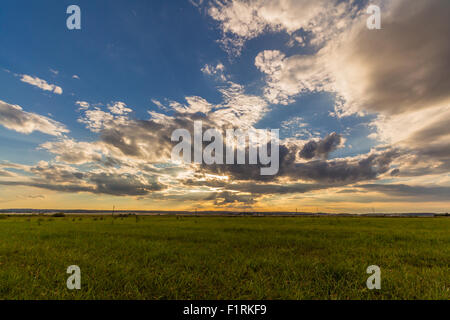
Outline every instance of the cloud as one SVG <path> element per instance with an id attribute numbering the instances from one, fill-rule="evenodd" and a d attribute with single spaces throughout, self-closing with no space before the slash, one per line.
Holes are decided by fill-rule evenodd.
<path id="1" fill-rule="evenodd" d="M 200 70 L 205 74 L 210 76 L 214 76 L 218 79 L 222 81 L 226 81 L 227 79 L 226 75 L 224 74 L 225 68 L 223 64 L 221 63 L 219 63 L 215 66 L 207 64 Z"/>
<path id="2" fill-rule="evenodd" d="M 78 79 L 79 81 L 80 77 L 77 75 L 73 75 L 72 78 L 74 79 Z"/>
<path id="3" fill-rule="evenodd" d="M 119 115 L 123 115 L 129 113 L 133 111 L 132 109 L 126 107 L 126 104 L 122 102 L 116 102 L 111 105 L 108 105 L 108 109 L 109 109 L 111 113 Z"/>
<path id="4" fill-rule="evenodd" d="M 261 71 L 266 74 L 266 86 L 264 90 L 265 97 L 270 103 L 286 105 L 295 102 L 294 98 L 301 93 L 326 91 L 331 89 L 329 76 L 322 62 L 315 56 L 310 56 L 298 55 L 287 58 L 284 54 L 276 50 L 267 50 L 258 54 L 255 60 L 255 66 Z"/>
<path id="5" fill-rule="evenodd" d="M 400 184 L 368 184 L 364 185 L 358 185 L 357 187 L 365 190 L 371 192 L 371 191 L 378 192 L 390 197 L 405 197 L 414 202 L 419 201 L 421 202 L 426 201 L 449 201 L 450 187 L 446 186 L 420 186 Z"/>
<path id="6" fill-rule="evenodd" d="M 27 134 L 37 131 L 50 135 L 56 136 L 60 136 L 65 133 L 70 132 L 64 125 L 47 117 L 33 113 L 24 111 L 19 105 L 12 105 L 0 100 L 0 125 L 2 125 L 8 129 Z"/>
<path id="7" fill-rule="evenodd" d="M 254 197 L 250 194 L 242 194 L 226 191 L 221 192 L 212 193 L 203 200 L 208 201 L 213 201 L 215 205 L 219 206 L 236 205 L 236 204 L 250 206 L 256 203 Z"/>
<path id="8" fill-rule="evenodd" d="M 396 115 L 388 115 L 380 114 L 369 124 L 377 130 L 370 136 L 382 142 L 392 144 L 402 144 L 406 146 L 416 146 L 424 142 L 428 143 L 437 142 L 444 140 L 448 140 L 449 131 L 450 105 L 444 105 L 421 110 L 414 110 Z"/>
<path id="9" fill-rule="evenodd" d="M 338 184 L 332 184 L 300 183 L 287 183 L 284 181 L 280 183 L 273 182 L 263 183 L 256 181 L 243 181 L 239 183 L 230 184 L 228 181 L 214 180 L 198 180 L 188 179 L 182 182 L 183 184 L 189 187 L 209 187 L 215 189 L 213 190 L 222 189 L 232 191 L 241 194 L 252 194 L 254 199 L 256 199 L 264 195 L 272 195 L 276 194 L 283 195 L 287 194 L 304 193 L 337 187 L 341 186 Z"/>
<path id="10" fill-rule="evenodd" d="M 192 5 L 196 7 L 200 7 L 202 4 L 204 0 L 189 0 L 189 1 Z"/>
<path id="11" fill-rule="evenodd" d="M 37 77 L 33 77 L 28 75 L 22 75 L 21 81 L 37 87 L 45 91 L 49 91 L 59 95 L 61 95 L 63 92 L 62 88 L 58 86 L 52 84 L 48 84 L 46 81 Z"/>
<path id="12" fill-rule="evenodd" d="M 151 102 L 154 104 L 160 109 L 164 111 L 169 111 L 169 108 L 163 105 L 160 101 L 155 99 L 151 99 Z"/>
<path id="13" fill-rule="evenodd" d="M 104 125 L 110 123 L 115 119 L 114 115 L 111 114 L 107 112 L 103 111 L 99 108 L 96 108 L 92 110 L 85 110 L 85 112 L 84 117 L 78 119 L 79 122 L 85 124 L 87 128 L 94 132 L 99 132 L 106 126 Z"/>
<path id="14" fill-rule="evenodd" d="M 0 177 L 12 177 L 13 175 L 12 173 L 6 170 L 0 170 Z"/>
<path id="15" fill-rule="evenodd" d="M 204 129 L 215 128 L 222 130 L 229 128 L 251 129 L 265 112 L 267 104 L 261 98 L 244 94 L 242 86 L 229 82 L 229 87 L 221 88 L 224 99 L 221 104 L 214 105 L 199 97 L 187 97 L 185 105 L 173 101 L 169 104 L 174 112 L 171 116 L 152 111 L 150 120 L 139 120 L 131 119 L 125 114 L 114 114 L 97 108 L 84 110 L 80 121 L 87 124 L 92 131 L 100 133 L 100 140 L 95 143 L 76 142 L 72 140 L 62 140 L 58 142 L 46 143 L 42 147 L 57 155 L 56 160 L 72 164 L 83 164 L 92 163 L 104 167 L 110 166 L 132 172 L 148 172 L 161 177 L 162 172 L 148 164 L 161 163 L 170 163 L 171 153 L 174 143 L 169 140 L 174 129 L 184 128 L 192 132 L 194 120 L 202 120 Z M 176 167 L 163 178 L 175 185 L 188 174 L 195 174 L 199 180 L 205 174 L 228 177 L 227 187 L 220 187 L 222 192 L 232 190 L 237 191 L 234 181 L 241 183 L 248 181 L 269 184 L 282 181 L 287 182 L 305 181 L 304 185 L 312 185 L 311 190 L 315 190 L 317 183 L 322 188 L 373 180 L 391 170 L 391 164 L 399 154 L 393 151 L 373 152 L 371 154 L 350 158 L 327 160 L 328 154 L 343 144 L 343 137 L 336 133 L 332 133 L 322 139 L 314 139 L 307 142 L 287 142 L 280 146 L 280 173 L 275 176 L 260 176 L 260 165 L 217 165 L 207 166 L 187 165 Z M 248 196 L 243 198 L 237 193 L 226 194 L 216 204 L 226 205 L 246 199 L 249 203 L 256 199 Z M 296 186 L 296 190 L 308 190 L 309 187 Z M 248 189 L 249 195 L 254 193 Z"/>
<path id="16" fill-rule="evenodd" d="M 91 105 L 87 102 L 83 101 L 77 101 L 74 103 L 80 107 L 79 111 L 80 110 L 85 110 L 89 108 L 90 106 Z"/>
<path id="17" fill-rule="evenodd" d="M 72 139 L 65 138 L 58 141 L 48 142 L 41 145 L 40 148 L 44 149 L 53 154 L 56 154 L 56 161 L 71 164 L 85 164 L 91 162 L 98 162 L 102 160 L 102 159 L 104 148 L 102 148 L 101 144 L 96 143 L 84 142 L 78 142 Z"/>
<path id="18" fill-rule="evenodd" d="M 330 134 L 327 138 L 318 142 L 314 141 L 316 149 L 309 151 L 310 141 L 301 149 L 295 144 L 288 144 L 280 145 L 279 156 L 280 169 L 277 175 L 269 176 L 264 176 L 260 175 L 261 164 L 253 165 L 248 164 L 242 165 L 227 165 L 229 164 L 202 165 L 199 170 L 205 172 L 221 176 L 227 176 L 233 181 L 243 181 L 248 180 L 269 182 L 278 180 L 293 181 L 310 181 L 325 184 L 350 184 L 362 181 L 367 181 L 376 179 L 381 175 L 386 173 L 391 169 L 391 165 L 401 154 L 399 150 L 390 149 L 379 151 L 374 151 L 368 154 L 340 159 L 325 160 L 328 153 L 335 149 L 341 138 L 335 134 Z M 298 157 L 312 156 L 311 155 L 320 157 L 316 160 L 306 161 L 299 161 Z M 248 148 L 246 151 L 246 157 L 248 160 Z"/>
<path id="19" fill-rule="evenodd" d="M 233 54 L 239 54 L 246 41 L 257 37 L 266 32 L 278 32 L 282 31 L 288 33 L 295 42 L 302 38 L 294 33 L 300 30 L 310 34 L 312 45 L 319 45 L 329 39 L 335 34 L 347 26 L 357 7 L 353 2 L 342 2 L 335 0 L 254 0 L 247 1 L 241 0 L 215 1 L 210 3 L 207 9 L 208 16 L 218 22 L 223 34 L 222 43 L 227 51 Z"/>
<path id="20" fill-rule="evenodd" d="M 334 88 L 343 98 L 345 102 L 339 110 L 346 114 L 361 110 L 393 115 L 429 108 L 450 103 L 450 78 L 446 70 L 450 70 L 450 45 L 448 41 L 450 34 L 450 22 L 448 18 L 450 11 L 450 2 L 443 0 L 432 0 L 412 3 L 404 0 L 391 2 L 382 13 L 382 30 L 368 30 L 364 24 L 364 19 L 354 24 L 349 31 L 332 41 L 321 51 L 320 58 L 332 74 Z"/>
<path id="21" fill-rule="evenodd" d="M 222 95 L 224 100 L 220 105 L 216 106 L 214 111 L 209 117 L 216 123 L 220 125 L 226 125 L 243 129 L 247 129 L 251 127 L 261 120 L 265 113 L 269 110 L 267 101 L 259 96 L 246 94 L 243 86 L 229 81 L 227 87 L 219 89 Z"/>
<path id="22" fill-rule="evenodd" d="M 120 196 L 143 196 L 153 192 L 163 190 L 165 187 L 149 175 L 143 174 L 135 174 L 121 173 L 115 170 L 105 171 L 97 171 L 83 172 L 66 165 L 61 165 L 51 164 L 41 161 L 38 165 L 26 168 L 26 170 L 34 175 L 30 179 L 19 181 L 6 181 L 0 180 L 0 185 L 13 186 L 26 186 L 40 188 L 54 191 L 69 192 L 85 192 L 97 194 L 106 194 Z"/>
<path id="23" fill-rule="evenodd" d="M 450 4 L 444 0 L 421 1 L 413 4 L 408 0 L 384 1 L 382 16 L 382 30 L 369 30 L 366 26 L 367 15 L 351 6 L 343 7 L 347 12 L 343 28 L 335 29 L 334 37 L 327 37 L 322 48 L 313 54 L 298 54 L 287 57 L 279 50 L 268 50 L 259 53 L 254 61 L 257 68 L 266 75 L 265 97 L 272 103 L 288 104 L 293 102 L 296 96 L 305 92 L 326 91 L 337 95 L 336 114 L 341 116 L 364 112 L 382 113 L 389 116 L 446 105 L 450 102 L 450 78 L 446 72 L 450 67 L 450 45 L 447 40 L 450 35 L 450 23 L 447 18 L 450 13 Z"/>
<path id="24" fill-rule="evenodd" d="M 301 158 L 306 159 L 311 159 L 315 157 L 328 158 L 329 153 L 337 149 L 341 144 L 343 140 L 341 136 L 335 133 L 332 133 L 323 139 L 318 141 L 312 140 L 305 144 L 299 154 Z"/>
<path id="25" fill-rule="evenodd" d="M 336 96 L 335 116 L 341 117 L 371 113 L 377 116 L 368 124 L 376 130 L 369 137 L 396 148 L 402 151 L 394 162 L 400 168 L 396 172 L 397 176 L 444 173 L 450 165 L 444 150 L 449 149 L 450 89 L 450 78 L 445 70 L 450 70 L 450 45 L 447 40 L 450 35 L 450 22 L 447 17 L 450 13 L 449 1 L 437 0 L 413 3 L 409 1 L 398 1 L 384 1 L 382 7 L 382 30 L 368 30 L 366 26 L 367 15 L 357 10 L 350 22 L 346 20 L 345 27 L 333 37 L 325 41 L 323 47 L 312 54 L 300 54 L 288 56 L 277 50 L 261 51 L 255 58 L 255 66 L 266 75 L 265 97 L 269 102 L 287 105 L 293 102 L 300 94 L 325 91 Z"/>
<path id="26" fill-rule="evenodd" d="M 213 105 L 204 99 L 204 98 L 196 96 L 191 96 L 193 97 L 186 97 L 187 104 L 185 105 L 179 104 L 181 103 L 173 102 L 171 103 L 171 107 L 177 112 L 181 114 L 185 114 L 190 113 L 190 114 L 200 112 L 205 114 L 212 110 L 213 106 Z"/>
<path id="27" fill-rule="evenodd" d="M 284 121 L 281 124 L 281 128 L 289 130 L 292 129 L 294 130 L 308 126 L 307 125 L 307 123 L 305 123 L 303 118 L 297 116 Z"/>
<path id="28" fill-rule="evenodd" d="M 229 82 L 220 90 L 224 98 L 222 103 L 215 105 L 200 97 L 186 97 L 185 104 L 171 101 L 169 105 L 172 116 L 152 111 L 148 120 L 131 119 L 128 114 L 131 109 L 126 108 L 126 104 L 121 102 L 109 104 L 106 110 L 82 101 L 75 102 L 80 106 L 81 115 L 79 119 L 91 131 L 99 134 L 99 141 L 84 142 L 65 137 L 44 143 L 40 147 L 55 155 L 56 164 L 39 166 L 26 170 L 36 176 L 31 182 L 24 181 L 22 185 L 29 185 L 49 189 L 65 191 L 115 194 L 109 185 L 120 184 L 124 180 L 129 181 L 131 176 L 139 180 L 152 181 L 163 179 L 165 183 L 176 184 L 179 177 L 193 172 L 191 165 L 167 166 L 171 159 L 171 152 L 174 145 L 170 138 L 175 129 L 184 128 L 192 132 L 194 121 L 201 120 L 205 129 L 210 128 L 220 128 L 251 127 L 265 112 L 266 103 L 258 97 L 245 94 L 242 86 Z M 137 195 L 141 192 L 144 197 L 147 193 L 145 187 L 148 183 L 137 184 L 137 181 L 132 181 L 131 186 L 123 183 L 132 190 L 116 193 L 121 194 Z M 224 194 L 223 204 L 229 203 L 234 196 L 237 202 L 246 198 Z M 164 167 L 154 166 L 159 163 L 165 163 Z M 83 171 L 74 167 L 83 166 Z M 140 189 L 132 189 L 136 184 Z"/>
<path id="29" fill-rule="evenodd" d="M 78 121 L 86 125 L 86 128 L 95 133 L 99 133 L 99 141 L 91 143 L 78 142 L 71 139 L 60 139 L 60 141 L 42 144 L 41 147 L 56 155 L 56 160 L 72 164 L 96 163 L 103 166 L 126 166 L 128 171 L 143 168 L 149 169 L 154 163 L 170 163 L 172 148 L 176 144 L 170 140 L 174 130 L 182 128 L 193 132 L 194 121 L 202 121 L 205 131 L 209 128 L 215 128 L 221 130 L 227 128 L 252 128 L 255 123 L 261 119 L 267 109 L 267 103 L 262 99 L 256 96 L 245 94 L 243 86 L 228 81 L 218 89 L 223 94 L 223 102 L 219 104 L 212 104 L 202 97 L 194 96 L 185 97 L 185 103 L 170 101 L 166 107 L 156 99 L 151 101 L 171 115 L 154 111 L 149 111 L 150 118 L 146 120 L 132 119 L 128 113 L 132 111 L 122 102 L 117 102 L 107 106 L 107 111 L 82 101 L 76 101 L 80 107 L 81 115 Z M 190 165 L 171 171 L 176 174 L 183 169 L 189 169 Z"/>
<path id="30" fill-rule="evenodd" d="M 298 179 L 326 183 L 343 183 L 348 184 L 362 181 L 373 180 L 382 174 L 386 173 L 390 170 L 392 162 L 397 158 L 398 154 L 395 150 L 390 150 L 379 153 L 374 153 L 367 155 L 345 159 L 321 160 L 315 160 L 304 163 L 292 163 L 280 168 L 281 174 L 286 176 L 293 180 Z"/>

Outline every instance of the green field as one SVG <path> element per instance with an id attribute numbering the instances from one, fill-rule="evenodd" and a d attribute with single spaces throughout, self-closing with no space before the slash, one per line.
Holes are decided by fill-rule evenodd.
<path id="1" fill-rule="evenodd" d="M 141 217 L 111 218 L 66 216 L 62 218 L 36 217 L 0 217 L 0 299 L 450 299 L 450 218 L 396 218 L 304 217 Z M 66 287 L 66 268 L 72 264 L 81 267 L 81 290 L 70 291 Z M 381 269 L 381 290 L 367 290 L 366 285 L 366 267 L 377 264 Z"/>

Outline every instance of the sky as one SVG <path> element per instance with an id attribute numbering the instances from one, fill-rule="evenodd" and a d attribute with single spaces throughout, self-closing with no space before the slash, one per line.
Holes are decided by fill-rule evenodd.
<path id="1" fill-rule="evenodd" d="M 137 210 L 199 210 L 339 212 L 361 213 L 382 212 L 449 212 L 450 203 L 450 2 L 446 0 L 413 1 L 401 0 L 228 0 L 218 1 L 196 0 L 41 1 L 3 0 L 0 14 L 0 208 L 110 209 Z M 173 161 L 171 154 L 175 143 L 170 140 L 174 130 L 184 128 L 191 130 L 195 121 L 201 121 L 208 127 L 224 132 L 228 129 L 279 129 L 280 149 L 278 174 L 270 176 L 260 176 L 261 164 L 208 165 Z M 80 29 L 68 29 L 66 9 L 71 5 L 80 6 Z M 381 29 L 367 27 L 369 4 L 380 7 Z"/>

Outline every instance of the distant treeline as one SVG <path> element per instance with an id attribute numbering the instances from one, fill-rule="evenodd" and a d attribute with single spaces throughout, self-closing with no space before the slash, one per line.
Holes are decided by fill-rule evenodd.
<path id="1" fill-rule="evenodd" d="M 41 214 L 45 215 L 68 214 L 85 214 L 89 215 L 102 214 L 112 214 L 120 216 L 133 215 L 193 215 L 197 216 L 212 215 L 235 216 L 342 216 L 347 216 L 388 217 L 426 217 L 449 216 L 449 213 L 366 213 L 361 214 L 339 213 L 329 213 L 293 212 L 257 212 L 247 211 L 243 212 L 239 211 L 172 211 L 150 210 L 90 210 L 78 209 L 74 210 L 48 209 L 0 209 L 0 214 Z"/>

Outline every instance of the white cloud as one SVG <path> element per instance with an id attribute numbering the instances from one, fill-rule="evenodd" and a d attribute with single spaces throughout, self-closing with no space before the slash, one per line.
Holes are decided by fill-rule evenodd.
<path id="1" fill-rule="evenodd" d="M 107 107 L 110 112 L 103 111 L 97 104 L 92 105 L 88 104 L 91 109 L 81 107 L 79 110 L 84 112 L 82 116 L 78 120 L 78 122 L 85 124 L 87 129 L 91 130 L 93 132 L 98 132 L 120 126 L 126 126 L 127 124 L 133 122 L 128 118 L 128 114 L 134 110 L 127 108 L 125 103 L 121 102 L 115 102 L 111 104 L 108 104 Z M 77 104 L 86 106 L 87 103 L 81 101 Z"/>
<path id="2" fill-rule="evenodd" d="M 296 116 L 298 117 L 293 117 L 289 119 L 282 122 L 281 124 L 281 128 L 286 129 L 295 129 L 305 127 L 307 126 L 307 124 L 302 117 L 300 117 Z"/>
<path id="3" fill-rule="evenodd" d="M 204 99 L 204 98 L 196 96 L 191 96 L 193 97 L 185 97 L 187 104 L 185 105 L 172 101 L 170 105 L 175 111 L 182 114 L 186 113 L 190 113 L 190 114 L 199 112 L 206 113 L 207 113 L 212 110 L 213 107 L 214 106 Z"/>
<path id="4" fill-rule="evenodd" d="M 283 53 L 275 50 L 268 50 L 259 53 L 255 59 L 255 64 L 257 68 L 267 75 L 267 84 L 264 93 L 267 100 L 272 103 L 286 105 L 292 103 L 295 96 L 303 92 L 307 92 L 322 91 L 330 88 L 330 82 L 326 70 L 317 57 L 313 56 L 298 55 L 290 57 L 286 57 Z"/>
<path id="5" fill-rule="evenodd" d="M 285 31 L 299 42 L 304 40 L 293 33 L 300 30 L 311 33 L 312 39 L 312 44 L 318 45 L 329 39 L 337 32 L 345 27 L 349 21 L 349 16 L 355 14 L 356 9 L 353 3 L 342 2 L 335 0 L 254 0 L 248 1 L 240 0 L 232 0 L 221 2 L 212 2 L 207 11 L 210 16 L 219 23 L 224 36 L 222 42 L 231 53 L 238 53 L 246 41 L 259 36 L 268 31 Z"/>
<path id="6" fill-rule="evenodd" d="M 205 74 L 206 74 L 210 76 L 214 76 L 221 80 L 221 81 L 225 81 L 228 79 L 227 78 L 224 73 L 225 69 L 224 65 L 222 63 L 218 63 L 216 66 L 207 64 L 200 70 Z"/>
<path id="7" fill-rule="evenodd" d="M 405 147 L 416 147 L 424 144 L 429 145 L 435 143 L 448 143 L 450 136 L 450 105 L 445 105 L 428 108 L 424 110 L 417 110 L 395 115 L 388 116 L 383 114 L 378 115 L 376 119 L 371 122 L 371 126 L 375 127 L 376 132 L 370 136 L 379 140 L 384 143 L 391 144 L 399 144 Z"/>
<path id="8" fill-rule="evenodd" d="M 70 164 L 83 164 L 91 162 L 99 162 L 102 158 L 102 151 L 106 152 L 105 148 L 103 148 L 101 144 L 96 142 L 92 143 L 88 142 L 78 142 L 72 139 L 65 138 L 58 141 L 44 143 L 40 147 L 52 153 L 57 155 L 56 160 L 59 162 L 64 162 Z"/>
<path id="9" fill-rule="evenodd" d="M 63 92 L 62 88 L 57 86 L 55 87 L 53 92 L 56 94 L 57 94 L 61 95 Z"/>
<path id="10" fill-rule="evenodd" d="M 81 123 L 82 123 L 86 124 L 86 128 L 87 128 L 94 132 L 99 132 L 105 127 L 105 123 L 106 125 L 114 120 L 114 116 L 112 114 L 103 111 L 98 108 L 93 109 L 95 110 L 86 110 L 83 117 L 77 120 Z"/>
<path id="11" fill-rule="evenodd" d="M 58 86 L 51 84 L 49 84 L 44 80 L 37 77 L 33 77 L 28 75 L 22 75 L 21 81 L 37 87 L 45 91 L 50 91 L 56 94 L 57 94 L 61 95 L 63 92 L 62 88 Z"/>
<path id="12" fill-rule="evenodd" d="M 151 99 L 151 102 L 154 104 L 160 109 L 164 111 L 168 111 L 170 109 L 168 108 L 162 104 L 159 100 L 153 99 Z"/>
<path id="13" fill-rule="evenodd" d="M 82 101 L 76 101 L 75 104 L 79 106 L 80 106 L 80 110 L 83 109 L 87 109 L 91 106 L 90 105 L 88 102 Z"/>
<path id="14" fill-rule="evenodd" d="M 28 134 L 36 131 L 55 136 L 60 136 L 65 133 L 70 132 L 64 125 L 47 117 L 33 113 L 24 111 L 19 105 L 12 105 L 0 100 L 0 124 L 7 128 L 21 133 Z"/>
<path id="15" fill-rule="evenodd" d="M 228 83 L 228 87 L 220 89 L 224 100 L 210 116 L 212 120 L 221 125 L 228 126 L 238 127 L 243 129 L 252 127 L 254 125 L 259 121 L 268 110 L 268 103 L 262 98 L 258 96 L 246 94 L 243 86 L 229 81 Z"/>
<path id="16" fill-rule="evenodd" d="M 79 81 L 80 77 L 77 75 L 73 75 L 72 78 L 74 79 L 78 79 Z"/>
<path id="17" fill-rule="evenodd" d="M 108 105 L 108 108 L 113 114 L 122 115 L 129 113 L 133 111 L 132 109 L 126 107 L 126 104 L 122 102 L 115 102 L 111 105 Z"/>

